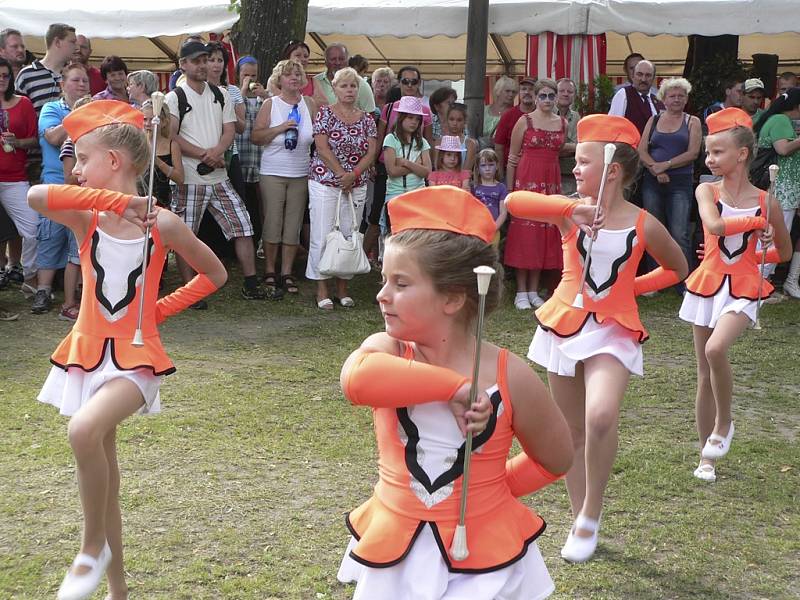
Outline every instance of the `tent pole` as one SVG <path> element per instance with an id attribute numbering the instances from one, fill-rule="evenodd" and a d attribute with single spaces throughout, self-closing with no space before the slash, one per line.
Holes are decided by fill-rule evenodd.
<path id="1" fill-rule="evenodd" d="M 465 95 L 468 117 L 468 127 L 471 137 L 477 139 L 482 136 L 484 109 L 484 92 L 486 69 L 489 0 L 470 0 L 468 11 Z"/>

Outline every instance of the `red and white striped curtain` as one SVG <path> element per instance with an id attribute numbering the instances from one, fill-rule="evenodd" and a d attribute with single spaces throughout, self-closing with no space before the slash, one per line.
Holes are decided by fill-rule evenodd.
<path id="1" fill-rule="evenodd" d="M 597 76 L 606 72 L 606 34 L 590 35 L 560 35 L 550 32 L 535 35 L 527 35 L 526 73 L 537 78 L 549 78 L 555 80 L 565 77 L 572 79 L 576 84 L 585 83 L 591 85 Z"/>

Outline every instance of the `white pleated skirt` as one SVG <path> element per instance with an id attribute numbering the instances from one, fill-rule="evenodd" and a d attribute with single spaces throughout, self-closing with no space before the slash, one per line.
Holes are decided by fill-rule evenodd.
<path id="1" fill-rule="evenodd" d="M 410 551 L 400 563 L 386 568 L 375 568 L 364 566 L 350 557 L 350 552 L 357 543 L 352 536 L 337 574 L 338 581 L 345 583 L 357 582 L 353 600 L 538 600 L 546 598 L 552 594 L 555 588 L 536 543 L 529 544 L 525 555 L 513 564 L 498 570 L 479 574 L 452 573 L 448 571 L 430 526 L 426 525 L 414 542 Z"/>
<path id="2" fill-rule="evenodd" d="M 722 315 L 726 313 L 744 313 L 754 323 L 756 318 L 756 301 L 743 298 L 735 298 L 730 295 L 729 285 L 723 285 L 713 297 L 704 297 L 693 294 L 687 290 L 684 297 L 679 313 L 681 319 L 695 325 L 714 328 Z"/>
<path id="3" fill-rule="evenodd" d="M 137 414 L 152 414 L 160 412 L 160 386 L 163 376 L 155 376 L 151 369 L 120 370 L 115 366 L 111 356 L 111 345 L 107 345 L 101 364 L 97 369 L 88 372 L 76 367 L 69 367 L 66 371 L 59 367 L 53 366 L 37 398 L 41 402 L 55 406 L 63 416 L 72 416 L 106 383 L 117 378 L 124 378 L 133 382 L 140 390 L 144 399 L 144 404 Z"/>
<path id="4" fill-rule="evenodd" d="M 593 316 L 589 317 L 580 332 L 568 337 L 561 337 L 538 326 L 529 348 L 528 359 L 545 368 L 549 372 L 564 376 L 575 377 L 575 364 L 591 357 L 603 354 L 612 355 L 618 360 L 634 375 L 643 376 L 643 352 L 637 334 L 623 327 L 613 320 L 607 320 L 600 325 Z"/>

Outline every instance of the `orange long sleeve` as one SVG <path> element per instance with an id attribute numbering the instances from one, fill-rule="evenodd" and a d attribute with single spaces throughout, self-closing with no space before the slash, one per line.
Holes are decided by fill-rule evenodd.
<path id="1" fill-rule="evenodd" d="M 767 223 L 765 217 L 727 217 L 723 219 L 724 225 L 724 235 L 728 236 L 758 229 L 767 229 Z"/>
<path id="2" fill-rule="evenodd" d="M 560 195 L 547 195 L 539 193 L 526 191 L 514 191 L 507 196 L 507 210 L 515 217 L 534 220 L 550 217 L 560 217 L 569 218 L 579 202 Z"/>
<path id="3" fill-rule="evenodd" d="M 556 475 L 549 472 L 541 465 L 526 454 L 522 452 L 506 462 L 506 479 L 512 494 L 516 497 L 519 497 L 530 494 L 554 482 L 563 477 L 563 475 Z"/>
<path id="4" fill-rule="evenodd" d="M 47 205 L 49 210 L 88 210 L 111 211 L 121 215 L 125 210 L 133 195 L 106 190 L 88 188 L 72 185 L 49 185 L 47 192 Z"/>
<path id="5" fill-rule="evenodd" d="M 156 304 L 156 319 L 157 323 L 161 323 L 167 318 L 175 315 L 184 310 L 201 299 L 215 292 L 218 288 L 205 274 L 198 274 L 186 284 L 176 290 L 172 293 L 158 300 Z"/>
<path id="6" fill-rule="evenodd" d="M 449 369 L 411 360 L 381 352 L 364 352 L 351 366 L 346 376 L 343 391 L 352 404 L 376 407 L 401 407 L 430 402 L 450 400 L 457 390 L 470 379 Z"/>

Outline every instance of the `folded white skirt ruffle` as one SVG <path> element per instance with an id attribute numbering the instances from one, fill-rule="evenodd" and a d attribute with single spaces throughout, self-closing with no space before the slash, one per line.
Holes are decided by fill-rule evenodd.
<path id="1" fill-rule="evenodd" d="M 538 326 L 529 348 L 528 359 L 544 367 L 549 372 L 564 376 L 574 377 L 577 362 L 602 354 L 612 355 L 624 365 L 632 374 L 643 376 L 643 353 L 637 334 L 627 329 L 610 319 L 600 325 L 591 314 L 579 332 L 569 337 L 561 337 Z"/>
<path id="2" fill-rule="evenodd" d="M 755 323 L 756 313 L 756 301 L 743 298 L 734 298 L 730 294 L 728 285 L 723 285 L 713 297 L 704 297 L 693 294 L 687 290 L 684 297 L 679 313 L 681 319 L 695 325 L 711 328 L 715 327 L 720 317 L 724 314 L 729 312 L 746 314 L 751 321 Z"/>
<path id="3" fill-rule="evenodd" d="M 357 582 L 354 600 L 472 600 L 538 600 L 546 598 L 552 594 L 555 588 L 536 543 L 529 544 L 525 555 L 513 564 L 498 570 L 479 574 L 452 573 L 448 571 L 430 526 L 426 524 L 414 542 L 410 552 L 398 564 L 385 568 L 374 568 L 365 566 L 355 561 L 349 554 L 357 542 L 352 536 L 336 577 L 341 583 Z"/>
<path id="4" fill-rule="evenodd" d="M 133 382 L 140 390 L 144 399 L 144 404 L 137 414 L 151 414 L 160 412 L 160 396 L 159 389 L 163 376 L 155 376 L 151 369 L 120 370 L 115 366 L 111 357 L 109 344 L 106 348 L 102 362 L 98 368 L 89 372 L 77 367 L 69 367 L 66 371 L 59 367 L 53 366 L 38 396 L 39 401 L 57 407 L 61 415 L 72 416 L 106 383 L 117 378 L 124 378 Z"/>

